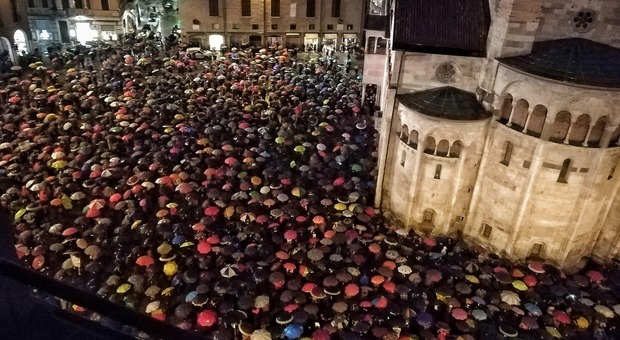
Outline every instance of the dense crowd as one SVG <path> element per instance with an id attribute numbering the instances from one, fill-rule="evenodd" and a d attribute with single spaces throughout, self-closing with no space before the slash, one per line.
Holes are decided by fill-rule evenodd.
<path id="1" fill-rule="evenodd" d="M 56 63 L 47 68 L 38 62 L 21 77 L 10 78 L 0 89 L 0 183 L 5 189 L 2 198 L 15 219 L 16 251 L 25 265 L 179 327 L 194 330 L 214 339 L 446 339 L 485 339 L 620 338 L 618 327 L 620 273 L 614 268 L 592 268 L 570 275 L 542 262 L 515 263 L 452 238 L 424 237 L 393 225 L 373 205 L 377 134 L 369 108 L 360 103 L 360 77 L 344 65 L 328 57 L 306 63 L 291 58 L 286 49 L 232 50 L 215 59 L 200 63 L 182 52 L 156 55 L 144 49 L 149 43 L 128 40 L 124 45 L 110 46 L 86 62 Z"/>

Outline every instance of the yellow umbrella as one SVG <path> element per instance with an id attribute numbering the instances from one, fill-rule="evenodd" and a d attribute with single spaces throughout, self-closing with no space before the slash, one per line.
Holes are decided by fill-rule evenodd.
<path id="1" fill-rule="evenodd" d="M 235 208 L 232 206 L 228 206 L 224 211 L 224 217 L 228 219 L 229 219 L 233 216 L 235 212 Z"/>
<path id="2" fill-rule="evenodd" d="M 61 199 L 64 209 L 69 210 L 73 208 L 72 201 L 68 196 L 64 195 Z"/>
<path id="3" fill-rule="evenodd" d="M 472 275 L 466 275 L 466 277 L 465 277 L 467 281 L 478 284 L 479 283 L 480 283 L 479 279 L 476 277 Z"/>
<path id="4" fill-rule="evenodd" d="M 162 244 L 157 247 L 157 252 L 161 255 L 165 255 L 169 253 L 172 249 L 172 247 L 169 243 L 165 242 L 162 243 Z"/>
<path id="5" fill-rule="evenodd" d="M 68 163 L 66 161 L 62 160 L 59 160 L 52 163 L 52 167 L 55 169 L 62 169 L 66 167 Z"/>
<path id="6" fill-rule="evenodd" d="M 125 293 L 131 289 L 132 285 L 128 283 L 126 283 L 119 286 L 116 291 L 117 293 L 121 294 Z"/>
<path id="7" fill-rule="evenodd" d="M 528 287 L 527 286 L 523 281 L 519 280 L 514 280 L 512 283 L 513 287 L 520 291 L 527 291 Z"/>
<path id="8" fill-rule="evenodd" d="M 26 212 L 26 209 L 24 208 L 20 209 L 15 215 L 15 220 L 17 220 L 23 216 Z"/>
<path id="9" fill-rule="evenodd" d="M 143 220 L 136 220 L 136 222 L 135 220 L 131 226 L 131 228 L 132 230 L 136 228 L 141 225 L 142 221 Z"/>
<path id="10" fill-rule="evenodd" d="M 576 324 L 577 324 L 579 328 L 583 328 L 584 329 L 589 327 L 589 323 L 588 320 L 583 317 L 581 317 L 577 319 Z"/>
<path id="11" fill-rule="evenodd" d="M 561 335 L 558 330 L 554 327 L 546 327 L 547 332 L 551 335 L 556 338 L 561 338 Z"/>
<path id="12" fill-rule="evenodd" d="M 173 291 L 174 291 L 174 287 L 169 287 L 165 289 L 161 292 L 162 297 L 163 296 L 170 296 Z"/>
<path id="13" fill-rule="evenodd" d="M 174 261 L 170 261 L 165 264 L 163 270 L 166 275 L 170 276 L 174 275 L 177 271 L 178 270 L 178 266 Z"/>
<path id="14" fill-rule="evenodd" d="M 341 203 L 338 203 L 334 205 L 334 208 L 339 211 L 343 211 L 347 209 L 347 206 L 345 204 Z"/>

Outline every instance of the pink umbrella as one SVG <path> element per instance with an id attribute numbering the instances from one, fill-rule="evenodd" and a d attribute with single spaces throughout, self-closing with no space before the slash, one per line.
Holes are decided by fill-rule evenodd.
<path id="1" fill-rule="evenodd" d="M 452 316 L 457 320 L 463 320 L 467 319 L 468 315 L 466 311 L 460 308 L 456 308 L 452 310 Z"/>
<path id="2" fill-rule="evenodd" d="M 436 243 L 435 239 L 428 237 L 424 239 L 423 242 L 426 245 L 432 247 L 436 246 L 437 243 Z"/>
<path id="3" fill-rule="evenodd" d="M 237 164 L 237 160 L 236 159 L 232 157 L 229 157 L 225 159 L 224 163 L 230 166 L 235 166 L 233 165 Z"/>

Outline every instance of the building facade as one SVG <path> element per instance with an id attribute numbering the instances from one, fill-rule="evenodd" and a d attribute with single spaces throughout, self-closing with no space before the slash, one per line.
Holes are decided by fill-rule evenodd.
<path id="1" fill-rule="evenodd" d="M 221 45 L 236 46 L 277 44 L 303 49 L 312 45 L 316 47 L 338 48 L 342 44 L 346 44 L 361 39 L 363 12 L 362 2 L 355 0 L 193 0 L 184 0 L 179 7 L 179 13 L 183 37 L 189 44 L 218 49 Z"/>
<path id="2" fill-rule="evenodd" d="M 520 259 L 535 257 L 566 267 L 576 266 L 584 256 L 604 261 L 620 256 L 620 173 L 616 171 L 620 160 L 620 3 L 612 0 L 585 1 L 529 0 L 425 2 L 396 0 L 388 4 L 393 12 L 392 25 L 388 31 L 370 34 L 387 41 L 383 78 L 377 70 L 365 83 L 383 88 L 378 106 L 382 110 L 379 173 L 376 203 L 402 224 L 430 234 L 461 235 L 467 240 L 485 246 L 502 255 Z M 427 18 L 424 25 L 417 24 L 419 18 Z"/>
<path id="3" fill-rule="evenodd" d="M 19 54 L 30 52 L 29 35 L 26 7 L 23 1 L 15 0 L 0 0 L 0 8 L 3 8 L 0 12 L 0 56 L 5 56 L 13 63 L 18 63 Z"/>
<path id="4" fill-rule="evenodd" d="M 136 26 L 136 16 L 131 11 L 131 7 L 127 5 L 127 0 L 25 0 L 27 10 L 29 26 L 32 37 L 32 45 L 43 51 L 50 45 L 81 43 L 97 40 L 114 40 L 121 34 L 135 30 Z"/>

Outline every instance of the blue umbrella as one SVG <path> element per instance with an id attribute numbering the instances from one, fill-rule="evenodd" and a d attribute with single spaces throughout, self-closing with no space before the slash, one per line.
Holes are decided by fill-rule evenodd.
<path id="1" fill-rule="evenodd" d="M 176 235 L 173 239 L 172 242 L 174 245 L 178 245 L 184 242 L 187 239 L 184 236 L 179 234 L 180 235 Z"/>
<path id="2" fill-rule="evenodd" d="M 296 339 L 300 338 L 303 333 L 303 328 L 300 324 L 292 323 L 291 322 L 284 330 L 284 336 L 288 339 Z"/>
<path id="3" fill-rule="evenodd" d="M 429 313 L 423 312 L 417 315 L 416 319 L 417 323 L 424 328 L 427 329 L 432 327 L 434 323 L 433 318 Z"/>
<path id="4" fill-rule="evenodd" d="M 540 316 L 542 315 L 542 311 L 541 310 L 537 305 L 530 303 L 525 303 L 524 306 L 528 312 L 535 316 Z"/>

